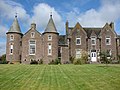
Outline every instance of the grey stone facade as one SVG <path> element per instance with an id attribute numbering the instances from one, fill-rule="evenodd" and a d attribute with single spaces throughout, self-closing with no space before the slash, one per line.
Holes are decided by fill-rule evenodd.
<path id="1" fill-rule="evenodd" d="M 99 53 L 105 51 L 109 51 L 109 52 L 113 57 L 114 60 L 118 60 L 117 55 L 120 55 L 120 36 L 118 36 L 114 30 L 114 23 L 109 23 L 111 24 L 106 23 L 104 27 L 98 28 L 91 28 L 83 27 L 78 23 L 73 27 L 69 27 L 69 24 L 67 20 L 66 25 L 66 35 L 59 35 L 59 33 L 58 33 L 51 15 L 49 21 L 45 30 L 44 33 L 41 33 L 36 30 L 36 24 L 34 23 L 32 23 L 30 29 L 24 34 L 21 32 L 18 21 L 16 16 L 15 19 L 10 29 L 6 34 L 7 34 L 6 53 L 6 60 L 14 63 L 19 62 L 23 63 L 24 64 L 30 64 L 30 62 L 36 60 L 34 61 L 40 62 L 38 61 L 42 60 L 44 64 L 48 64 L 53 60 L 57 59 L 57 58 L 61 59 L 61 63 L 63 64 L 71 62 L 69 60 L 70 57 L 74 57 L 76 58 L 80 57 L 81 53 L 81 51 L 85 51 L 88 52 L 89 56 L 89 61 L 95 62 L 99 62 L 100 56 L 99 58 Z M 108 43 L 109 45 L 105 44 Z"/>

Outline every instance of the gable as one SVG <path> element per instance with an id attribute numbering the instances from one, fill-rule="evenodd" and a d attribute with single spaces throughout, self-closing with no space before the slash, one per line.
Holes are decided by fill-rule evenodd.
<path id="1" fill-rule="evenodd" d="M 35 38 L 38 37 L 42 36 L 40 35 L 42 34 L 37 31 L 38 30 L 31 29 L 29 29 L 23 36 L 24 39 L 26 37 L 31 38 L 31 34 L 32 32 L 35 33 Z"/>
<path id="2" fill-rule="evenodd" d="M 73 29 L 72 29 L 70 34 L 72 35 L 72 34 L 76 35 L 79 34 L 77 35 L 84 33 L 84 35 L 87 35 L 85 31 L 79 23 L 77 23 Z"/>
<path id="3" fill-rule="evenodd" d="M 104 27 L 102 29 L 100 35 L 101 37 L 103 34 L 108 35 L 112 35 L 116 37 L 117 35 L 115 31 L 113 30 L 112 29 L 107 22 Z"/>

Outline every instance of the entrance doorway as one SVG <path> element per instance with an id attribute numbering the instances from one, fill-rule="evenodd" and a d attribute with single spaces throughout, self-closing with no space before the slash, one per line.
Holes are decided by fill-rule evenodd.
<path id="1" fill-rule="evenodd" d="M 93 62 L 97 62 L 97 56 L 96 51 L 91 51 L 91 61 Z"/>

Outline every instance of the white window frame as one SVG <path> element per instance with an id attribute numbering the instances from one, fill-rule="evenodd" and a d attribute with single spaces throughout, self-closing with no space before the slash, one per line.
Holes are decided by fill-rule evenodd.
<path id="1" fill-rule="evenodd" d="M 31 32 L 31 38 L 35 38 L 35 32 Z"/>
<path id="2" fill-rule="evenodd" d="M 81 58 L 81 51 L 83 50 L 79 49 L 76 49 L 76 58 Z M 78 50 L 80 53 L 78 55 Z"/>
<path id="3" fill-rule="evenodd" d="M 48 41 L 52 41 L 52 36 L 50 33 L 48 36 Z M 50 35 L 51 37 L 51 38 L 49 37 Z"/>
<path id="4" fill-rule="evenodd" d="M 81 45 L 81 39 L 82 38 L 78 37 L 76 39 L 76 45 Z M 80 40 L 80 43 L 77 43 L 77 40 Z"/>
<path id="5" fill-rule="evenodd" d="M 14 39 L 14 35 L 13 35 L 14 34 L 10 35 L 10 42 L 11 41 L 15 40 Z M 13 36 L 13 38 L 11 38 L 11 36 Z"/>
<path id="6" fill-rule="evenodd" d="M 96 38 L 97 37 L 93 36 L 91 38 L 91 45 L 96 45 Z M 92 43 L 93 39 L 95 43 L 94 44 Z"/>
<path id="7" fill-rule="evenodd" d="M 10 55 L 13 55 L 13 44 L 11 42 L 10 47 Z M 11 51 L 12 49 L 12 53 Z"/>
<path id="8" fill-rule="evenodd" d="M 52 55 L 52 44 L 50 43 L 48 43 L 48 53 L 49 56 Z M 50 49 L 51 51 L 50 53 L 49 51 Z"/>
<path id="9" fill-rule="evenodd" d="M 29 40 L 29 55 L 35 55 L 36 53 L 36 40 Z M 35 46 L 35 53 L 31 53 L 30 49 L 31 50 L 30 46 L 32 46 L 30 45 Z M 30 41 L 35 41 L 35 44 L 30 44 Z"/>
<path id="10" fill-rule="evenodd" d="M 106 46 L 107 45 L 111 45 L 111 37 L 110 36 L 106 36 L 105 39 Z M 109 42 L 109 43 L 106 42 L 108 38 Z"/>

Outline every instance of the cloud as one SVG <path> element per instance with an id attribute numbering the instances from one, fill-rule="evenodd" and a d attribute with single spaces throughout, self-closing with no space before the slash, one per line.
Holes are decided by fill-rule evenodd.
<path id="1" fill-rule="evenodd" d="M 28 15 L 26 11 L 21 4 L 17 3 L 13 1 L 7 0 L 0 0 L 0 12 L 2 12 L 1 17 L 5 18 L 9 20 L 14 18 L 16 12 L 17 13 L 18 13 L 19 18 L 23 21 L 27 21 L 25 20 L 29 19 L 30 16 Z"/>
<path id="2" fill-rule="evenodd" d="M 92 8 L 86 11 L 87 12 L 80 13 L 79 11 L 77 12 L 73 10 L 72 11 L 67 13 L 67 17 L 66 17 L 69 21 L 71 24 L 69 25 L 75 25 L 76 22 L 80 22 L 81 25 L 84 26 L 100 27 L 104 25 L 106 22 L 110 22 L 112 21 L 116 22 L 119 18 L 120 20 L 120 9 L 119 11 L 120 5 L 120 0 L 114 0 L 116 1 L 112 0 L 101 0 L 101 5 L 98 9 L 94 9 Z"/>
<path id="3" fill-rule="evenodd" d="M 33 15 L 30 20 L 30 23 L 35 22 L 36 23 L 38 28 L 40 28 L 43 32 L 46 27 L 48 22 L 48 21 L 50 17 L 50 12 L 52 12 L 53 18 L 53 19 L 58 30 L 61 31 L 62 27 L 63 29 L 63 24 L 62 19 L 60 15 L 55 9 L 56 8 L 52 7 L 45 3 L 40 3 L 36 6 L 34 6 L 33 11 Z"/>
<path id="4" fill-rule="evenodd" d="M 0 39 L 3 38 L 3 40 L 6 36 L 6 32 L 8 31 L 8 28 L 5 26 L 0 25 Z"/>
<path id="5" fill-rule="evenodd" d="M 5 54 L 6 50 L 6 42 L 0 42 L 0 56 L 4 54 Z"/>
<path id="6" fill-rule="evenodd" d="M 33 6 L 33 9 L 29 12 L 32 12 L 32 15 L 27 14 L 27 12 L 24 8 L 20 3 L 17 3 L 13 1 L 7 0 L 0 0 L 0 12 L 2 12 L 1 16 L 0 17 L 2 17 L 8 19 L 8 21 L 11 20 L 13 20 L 16 12 L 18 13 L 18 17 L 19 19 L 22 23 L 23 24 L 19 26 L 23 26 L 22 29 L 25 29 L 26 32 L 32 22 L 35 22 L 37 25 L 37 29 L 40 31 L 44 31 L 45 27 L 46 28 L 49 18 L 50 12 L 52 12 L 54 21 L 57 28 L 59 32 L 63 32 L 62 29 L 63 31 L 64 24 L 60 15 L 55 9 L 56 8 L 52 7 L 45 3 L 38 3 L 37 5 Z"/>

